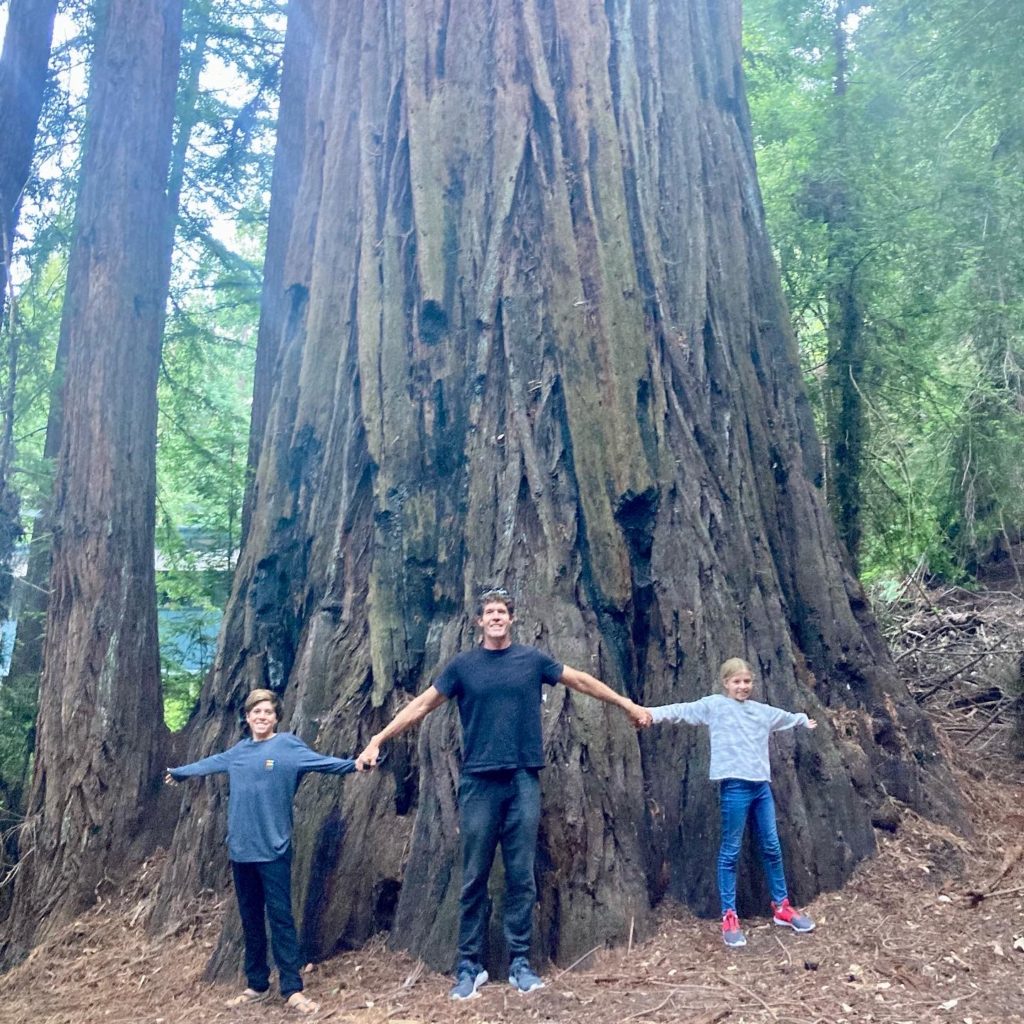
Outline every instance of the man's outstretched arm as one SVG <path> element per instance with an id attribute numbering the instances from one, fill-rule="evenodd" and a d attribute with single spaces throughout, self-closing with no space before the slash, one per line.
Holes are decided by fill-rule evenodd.
<path id="1" fill-rule="evenodd" d="M 379 757 L 381 744 L 415 726 L 430 712 L 441 705 L 448 698 L 432 685 L 395 715 L 385 728 L 373 736 L 365 748 L 356 759 L 356 770 L 360 772 L 375 766 Z"/>
<path id="2" fill-rule="evenodd" d="M 634 726 L 638 729 L 650 726 L 652 721 L 650 712 L 626 697 L 618 693 L 597 678 L 585 672 L 564 665 L 561 680 L 565 685 L 576 691 L 621 708 L 627 715 Z"/>

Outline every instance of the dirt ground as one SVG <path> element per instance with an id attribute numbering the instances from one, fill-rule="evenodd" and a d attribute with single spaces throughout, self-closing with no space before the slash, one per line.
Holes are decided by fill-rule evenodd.
<path id="1" fill-rule="evenodd" d="M 1024 606 L 1013 584 L 1006 592 L 975 595 L 956 590 L 907 596 L 902 612 L 886 623 L 898 665 L 934 721 L 975 823 L 973 837 L 956 835 L 903 809 L 894 831 L 878 830 L 879 851 L 840 892 L 824 894 L 807 907 L 819 926 L 813 934 L 798 935 L 758 918 L 744 921 L 749 945 L 736 951 L 722 946 L 718 922 L 699 920 L 678 906 L 661 907 L 655 937 L 629 948 L 599 949 L 568 969 L 545 968 L 546 988 L 523 998 L 501 980 L 485 986 L 476 1000 L 454 1005 L 445 997 L 451 981 L 377 942 L 309 969 L 306 993 L 323 1004 L 315 1019 L 336 1024 L 508 1024 L 532 1021 L 673 1024 L 852 1024 L 857 1021 L 884 1024 L 1013 1024 L 1024 1019 L 1024 763 L 1012 756 L 1014 692 L 1024 645 Z M 234 988 L 202 982 L 203 967 L 218 935 L 221 904 L 198 904 L 191 926 L 164 938 L 149 937 L 140 923 L 142 900 L 160 865 L 154 862 L 125 892 L 85 914 L 0 981 L 0 1020 L 6 1024 L 263 1024 L 299 1019 L 278 1000 L 237 1011 L 222 1008 Z"/>

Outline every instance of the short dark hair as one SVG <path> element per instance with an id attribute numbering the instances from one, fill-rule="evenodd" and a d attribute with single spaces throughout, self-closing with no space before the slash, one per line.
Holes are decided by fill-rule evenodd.
<path id="1" fill-rule="evenodd" d="M 283 709 L 281 701 L 278 695 L 269 689 L 258 688 L 251 691 L 247 696 L 244 703 L 244 714 L 247 715 L 252 708 L 257 704 L 268 700 L 272 705 L 279 722 L 281 718 Z"/>
<path id="2" fill-rule="evenodd" d="M 507 607 L 510 617 L 515 617 L 515 605 L 514 600 L 508 590 L 503 587 L 488 587 L 481 592 L 477 601 L 476 612 L 476 617 L 480 618 L 483 614 L 484 608 L 488 603 L 503 603 Z"/>

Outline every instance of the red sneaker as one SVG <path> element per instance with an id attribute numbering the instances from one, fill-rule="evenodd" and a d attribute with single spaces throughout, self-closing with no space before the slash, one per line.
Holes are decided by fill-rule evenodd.
<path id="1" fill-rule="evenodd" d="M 741 928 L 736 912 L 733 910 L 729 910 L 723 915 L 722 922 L 722 928 L 723 940 L 726 945 L 732 947 L 741 947 L 746 945 L 746 940 Z"/>
<path id="2" fill-rule="evenodd" d="M 811 918 L 792 907 L 787 897 L 779 904 L 772 903 L 773 915 L 773 920 L 776 925 L 791 927 L 795 932 L 804 933 L 814 930 L 815 924 Z"/>

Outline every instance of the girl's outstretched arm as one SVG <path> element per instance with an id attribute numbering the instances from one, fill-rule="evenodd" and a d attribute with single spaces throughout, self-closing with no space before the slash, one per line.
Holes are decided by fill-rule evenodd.
<path id="1" fill-rule="evenodd" d="M 815 729 L 817 724 L 804 713 L 793 713 L 767 705 L 764 705 L 772 714 L 769 725 L 770 732 L 785 730 L 803 726 L 810 729 Z"/>
<path id="2" fill-rule="evenodd" d="M 697 701 L 672 704 L 654 707 L 647 709 L 651 712 L 653 724 L 666 723 L 683 723 L 693 725 L 707 725 L 710 720 L 712 702 L 711 697 L 704 697 Z"/>

